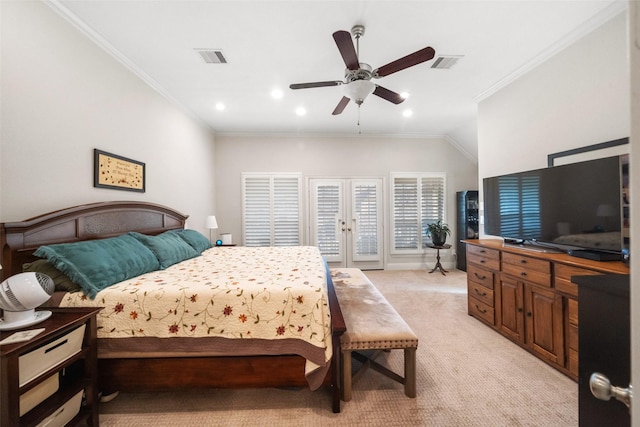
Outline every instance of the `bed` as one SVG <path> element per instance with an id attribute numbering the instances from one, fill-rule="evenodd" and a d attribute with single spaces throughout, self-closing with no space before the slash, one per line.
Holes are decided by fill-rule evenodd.
<path id="1" fill-rule="evenodd" d="M 333 412 L 340 412 L 339 370 L 340 366 L 340 336 L 346 328 L 327 268 L 317 249 L 312 247 L 266 248 L 226 247 L 200 248 L 184 236 L 187 216 L 167 207 L 143 202 L 103 202 L 63 209 L 21 222 L 3 223 L 0 229 L 2 252 L 3 279 L 23 271 L 23 267 L 48 257 L 54 264 L 61 249 L 108 244 L 144 244 L 159 260 L 159 267 L 119 281 L 112 285 L 84 288 L 79 292 L 57 291 L 49 304 L 65 306 L 103 306 L 98 322 L 99 387 L 106 391 L 150 391 L 193 388 L 285 387 L 329 388 Z M 196 254 L 185 254 L 177 263 L 169 263 L 155 244 L 159 239 L 172 245 L 177 235 L 197 249 Z M 130 253 L 147 254 L 136 246 Z M 196 288 L 185 288 L 186 281 Z"/>

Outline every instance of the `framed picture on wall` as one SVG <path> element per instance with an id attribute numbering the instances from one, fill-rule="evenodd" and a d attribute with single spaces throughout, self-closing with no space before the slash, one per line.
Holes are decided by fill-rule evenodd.
<path id="1" fill-rule="evenodd" d="M 145 163 L 103 151 L 94 148 L 94 187 L 140 192 L 145 192 Z"/>

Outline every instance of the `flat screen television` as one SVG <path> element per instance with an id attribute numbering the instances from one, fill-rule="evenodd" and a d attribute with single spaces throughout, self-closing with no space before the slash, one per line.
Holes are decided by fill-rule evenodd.
<path id="1" fill-rule="evenodd" d="M 538 248 L 566 252 L 580 256 L 580 252 L 592 254 L 599 253 L 621 254 L 626 245 L 623 238 L 622 155 L 492 177 L 483 178 L 484 202 L 484 234 L 503 237 L 506 243 L 524 245 L 534 249 Z"/>

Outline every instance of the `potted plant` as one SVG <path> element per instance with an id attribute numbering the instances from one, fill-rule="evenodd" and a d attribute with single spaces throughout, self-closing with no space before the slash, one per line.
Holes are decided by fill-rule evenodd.
<path id="1" fill-rule="evenodd" d="M 442 246 L 446 243 L 447 235 L 450 235 L 451 231 L 448 225 L 440 220 L 435 223 L 427 224 L 427 230 L 431 237 L 434 246 Z"/>

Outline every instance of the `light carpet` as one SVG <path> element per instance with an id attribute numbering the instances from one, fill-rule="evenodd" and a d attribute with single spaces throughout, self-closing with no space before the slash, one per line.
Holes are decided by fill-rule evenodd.
<path id="1" fill-rule="evenodd" d="M 279 389 L 207 390 L 154 393 L 123 393 L 114 400 L 100 405 L 100 426 L 249 426 L 253 425 L 304 426 L 364 425 L 369 426 L 578 426 L 578 387 L 576 383 L 467 314 L 466 273 L 454 269 L 445 277 L 437 272 L 432 274 L 422 271 L 366 271 L 366 275 L 403 317 L 419 337 L 417 356 L 417 397 L 412 399 L 405 397 L 402 385 L 369 368 L 353 385 L 353 400 L 342 403 L 342 413 L 331 413 L 330 396 L 327 388 L 316 391 Z M 399 373 L 403 372 L 403 351 L 394 350 L 378 358 Z"/>

